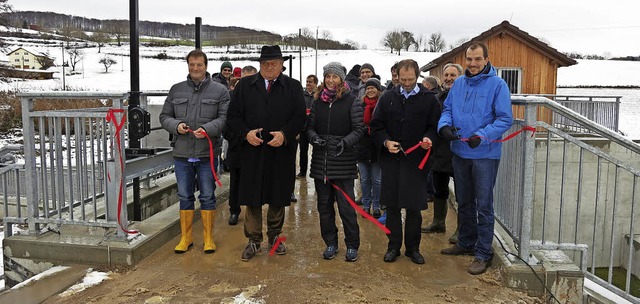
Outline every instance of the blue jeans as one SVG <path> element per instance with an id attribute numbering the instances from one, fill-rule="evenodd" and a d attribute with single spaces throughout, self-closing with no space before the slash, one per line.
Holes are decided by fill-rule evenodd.
<path id="1" fill-rule="evenodd" d="M 175 173 L 178 189 L 178 194 L 180 205 L 180 210 L 194 210 L 195 195 L 194 195 L 196 182 L 197 182 L 199 191 L 198 199 L 201 206 L 201 210 L 216 210 L 216 198 L 214 192 L 216 188 L 215 182 L 208 158 L 197 162 L 189 162 L 183 158 L 174 158 L 175 169 Z M 217 168 L 217 163 L 213 165 Z"/>
<path id="2" fill-rule="evenodd" d="M 357 163 L 360 175 L 360 181 L 362 193 L 362 199 L 363 207 L 365 211 L 369 210 L 372 204 L 374 210 L 380 210 L 380 200 L 381 178 L 381 171 L 379 163 L 375 162 L 373 163 L 360 161 Z"/>
<path id="3" fill-rule="evenodd" d="M 455 189 L 456 198 L 458 203 L 458 219 L 459 227 L 458 246 L 467 249 L 475 249 L 475 257 L 484 260 L 489 260 L 493 257 L 492 244 L 494 229 L 494 222 L 493 190 L 496 178 L 500 160 L 498 159 L 464 159 L 454 155 L 452 160 L 453 164 Z"/>

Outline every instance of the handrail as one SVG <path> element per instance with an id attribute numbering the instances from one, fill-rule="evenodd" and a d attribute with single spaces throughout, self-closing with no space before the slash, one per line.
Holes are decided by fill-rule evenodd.
<path id="1" fill-rule="evenodd" d="M 567 117 L 572 119 L 589 128 L 598 134 L 609 139 L 618 144 L 636 153 L 640 154 L 640 145 L 625 137 L 590 120 L 584 116 L 570 109 L 569 109 L 550 99 L 538 96 L 512 96 L 511 100 L 514 105 L 536 104 L 545 106 Z"/>
<path id="2" fill-rule="evenodd" d="M 82 99 L 86 98 L 105 99 L 123 98 L 124 100 L 128 96 L 128 92 L 120 92 L 116 91 L 108 92 L 76 91 L 72 92 L 60 91 L 41 91 L 35 92 L 24 92 L 16 94 L 18 97 L 31 98 L 33 99 L 38 98 L 66 99 Z"/>

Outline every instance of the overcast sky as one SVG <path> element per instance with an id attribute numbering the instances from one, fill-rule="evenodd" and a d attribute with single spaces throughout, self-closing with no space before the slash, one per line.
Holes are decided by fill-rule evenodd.
<path id="1" fill-rule="evenodd" d="M 212 0 L 196 1 L 158 0 L 139 0 L 139 20 L 160 21 L 193 24 L 195 17 L 202 17 L 204 24 L 220 26 L 236 26 L 269 31 L 284 35 L 298 32 L 299 28 L 306 27 L 312 30 L 330 31 L 335 39 L 342 41 L 349 39 L 366 46 L 370 49 L 381 48 L 380 41 L 386 32 L 393 29 L 404 29 L 414 33 L 416 38 L 421 35 L 427 37 L 434 32 L 441 32 L 448 45 L 462 38 L 471 38 L 505 20 L 534 36 L 542 39 L 560 51 L 602 55 L 606 53 L 615 56 L 640 55 L 640 18 L 638 14 L 638 0 L 611 0 L 594 3 L 580 0 L 491 0 L 427 1 L 423 0 L 395 1 L 364 0 L 358 1 L 296 1 L 292 0 L 268 1 L 248 0 L 226 1 Z M 129 0 L 8 0 L 15 10 L 48 11 L 102 19 L 129 19 Z"/>

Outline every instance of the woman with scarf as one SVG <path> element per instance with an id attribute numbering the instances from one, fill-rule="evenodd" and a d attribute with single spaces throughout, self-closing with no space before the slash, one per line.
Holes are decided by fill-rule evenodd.
<path id="1" fill-rule="evenodd" d="M 381 94 L 381 84 L 379 80 L 372 77 L 365 84 L 365 95 L 362 100 L 362 105 L 364 109 L 364 121 L 365 131 L 363 136 L 356 146 L 356 150 L 358 158 L 358 167 L 360 174 L 360 181 L 362 197 L 363 209 L 375 218 L 381 217 L 380 202 L 380 194 L 381 174 L 380 167 L 378 163 L 378 153 L 376 148 L 372 142 L 370 132 L 370 123 L 373 116 L 373 112 Z"/>
<path id="2" fill-rule="evenodd" d="M 360 140 L 364 131 L 363 120 L 363 108 L 356 100 L 355 96 L 350 93 L 350 87 L 344 82 L 346 69 L 339 62 L 332 62 L 323 67 L 324 80 L 316 92 L 314 101 L 309 116 L 307 134 L 309 141 L 313 146 L 310 173 L 310 177 L 314 179 L 317 198 L 317 204 L 320 220 L 321 232 L 326 248 L 323 253 L 323 258 L 329 260 L 334 258 L 338 252 L 338 231 L 335 221 L 336 212 L 333 203 L 337 201 L 338 209 L 344 230 L 346 250 L 345 260 L 351 262 L 357 261 L 360 242 L 356 211 L 352 208 L 347 200 L 333 185 L 342 189 L 353 201 L 354 197 L 354 180 L 357 176 L 355 144 Z"/>

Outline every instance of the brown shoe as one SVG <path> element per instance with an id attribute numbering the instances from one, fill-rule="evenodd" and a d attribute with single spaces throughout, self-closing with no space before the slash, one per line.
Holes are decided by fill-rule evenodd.
<path id="1" fill-rule="evenodd" d="M 286 253 L 286 247 L 284 243 L 284 242 L 280 241 L 275 251 L 276 254 L 279 255 L 285 255 Z M 278 238 L 273 238 L 275 239 L 269 240 L 269 250 L 272 250 L 273 246 L 274 246 L 277 239 Z"/>
<path id="2" fill-rule="evenodd" d="M 453 247 L 442 249 L 440 252 L 445 255 L 468 255 L 472 256 L 476 254 L 474 249 L 466 249 L 461 247 L 457 245 L 451 246 Z"/>
<path id="3" fill-rule="evenodd" d="M 475 258 L 471 265 L 470 265 L 467 272 L 473 275 L 478 275 L 484 273 L 487 269 L 490 266 L 491 262 L 490 260 L 486 260 Z"/>
<path id="4" fill-rule="evenodd" d="M 249 241 L 244 250 L 241 257 L 241 260 L 246 262 L 247 261 L 251 260 L 255 255 L 261 252 L 260 249 L 260 244 L 255 242 Z"/>

